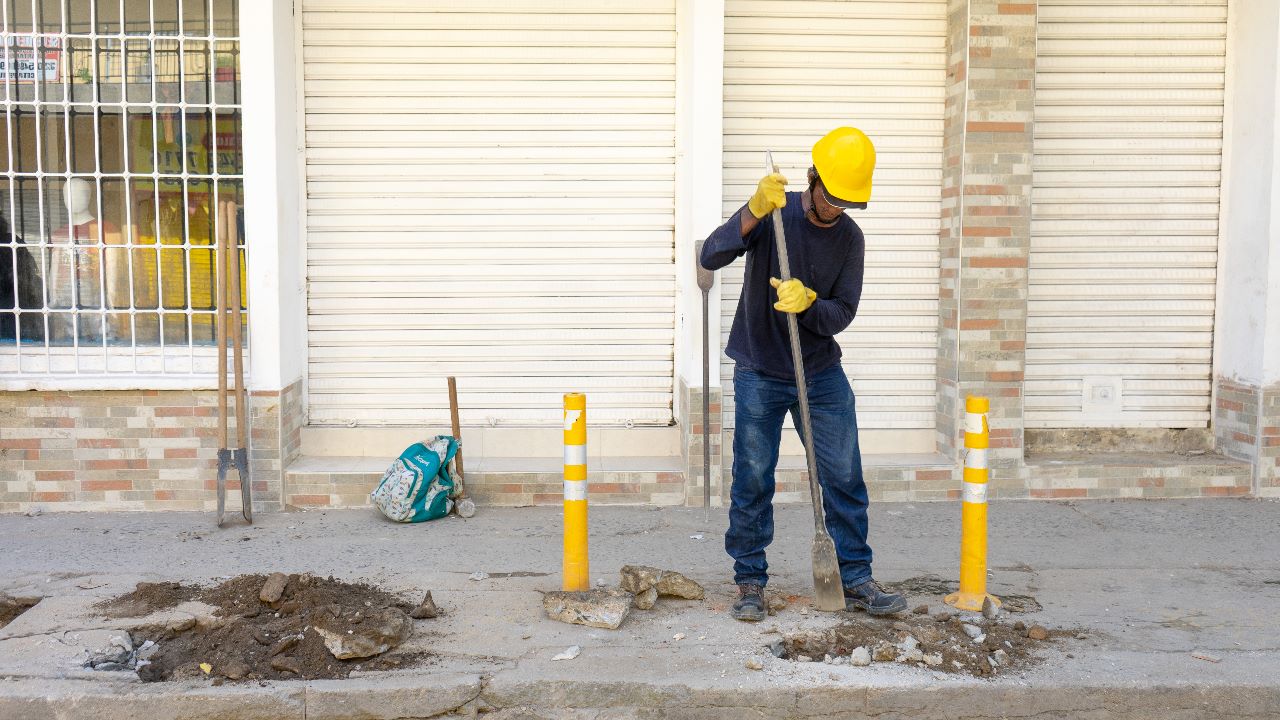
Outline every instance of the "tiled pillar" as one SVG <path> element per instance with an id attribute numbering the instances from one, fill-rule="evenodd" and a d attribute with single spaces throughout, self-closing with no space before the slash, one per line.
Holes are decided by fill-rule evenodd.
<path id="1" fill-rule="evenodd" d="M 1263 497 L 1280 497 L 1280 134 L 1275 119 L 1280 111 L 1280 7 L 1271 0 L 1234 0 L 1228 20 L 1228 89 L 1224 120 L 1223 186 L 1214 341 L 1214 435 L 1218 452 L 1253 464 L 1253 492 Z"/>
<path id="2" fill-rule="evenodd" d="M 683 383 L 680 388 L 683 405 L 687 410 L 686 422 L 682 423 L 682 445 L 685 449 L 686 506 L 701 507 L 703 503 L 704 467 L 703 424 L 706 420 L 703 415 L 703 389 L 699 387 L 689 387 Z M 722 450 L 723 437 L 721 420 L 722 416 L 721 391 L 719 387 L 711 387 L 709 408 L 710 416 L 709 436 L 711 461 L 711 507 L 724 505 L 724 475 L 722 468 L 724 454 Z"/>
<path id="3" fill-rule="evenodd" d="M 964 397 L 972 393 L 991 398 L 992 482 L 1015 480 L 1023 459 L 1022 429 L 1023 425 L 1022 395 L 1025 361 L 1026 310 L 1030 240 L 1032 135 L 1036 38 L 1036 4 L 986 0 L 953 0 L 949 6 L 948 80 L 945 119 L 941 285 L 938 412 L 939 450 L 957 459 L 962 445 L 960 431 Z"/>
<path id="4" fill-rule="evenodd" d="M 709 317 L 706 338 L 702 337 L 702 292 L 697 283 L 696 244 L 721 224 L 723 121 L 722 97 L 723 75 L 724 0 L 678 0 L 677 5 L 676 150 L 675 254 L 677 289 L 676 341 L 674 350 L 676 383 L 675 418 L 681 429 L 685 467 L 685 495 L 688 505 L 702 504 L 702 393 L 711 392 L 713 478 L 719 478 L 720 456 L 720 286 L 717 281 L 708 294 Z M 710 388 L 702 388 L 703 343 L 710 344 Z"/>

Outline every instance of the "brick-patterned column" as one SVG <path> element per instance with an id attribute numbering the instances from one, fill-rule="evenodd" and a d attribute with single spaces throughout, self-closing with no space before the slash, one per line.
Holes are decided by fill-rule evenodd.
<path id="1" fill-rule="evenodd" d="M 949 6 L 949 60 L 945 126 L 939 367 L 938 421 L 940 450 L 956 458 L 961 446 L 959 428 L 964 395 L 981 394 L 991 398 L 992 480 L 1014 479 L 1022 462 L 1022 393 L 1025 359 L 1027 272 L 1030 243 L 1032 132 L 1036 36 L 1036 4 L 988 0 L 952 1 Z"/>
<path id="2" fill-rule="evenodd" d="M 703 423 L 707 421 L 702 412 L 702 394 L 705 388 L 689 386 L 682 381 L 680 389 L 683 407 L 685 408 L 684 421 L 680 423 L 682 430 L 682 446 L 685 450 L 684 462 L 686 498 L 685 505 L 699 508 L 703 502 L 703 484 L 704 454 L 707 450 L 703 445 Z M 721 389 L 712 386 L 709 406 L 710 418 L 709 434 L 711 462 L 711 503 L 714 508 L 724 505 L 723 459 L 722 406 Z"/>

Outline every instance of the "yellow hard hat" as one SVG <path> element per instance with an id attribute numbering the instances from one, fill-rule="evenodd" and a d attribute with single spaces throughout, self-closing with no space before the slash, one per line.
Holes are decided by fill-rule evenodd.
<path id="1" fill-rule="evenodd" d="M 840 127 L 831 131 L 815 144 L 812 151 L 813 164 L 824 186 L 828 200 L 838 207 L 861 207 L 870 200 L 876 155 L 873 143 L 862 131 L 851 127 Z"/>

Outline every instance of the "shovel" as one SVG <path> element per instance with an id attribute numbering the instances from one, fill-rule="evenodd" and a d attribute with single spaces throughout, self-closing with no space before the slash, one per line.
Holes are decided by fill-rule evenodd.
<path id="1" fill-rule="evenodd" d="M 217 486 L 217 524 L 222 527 L 224 518 L 227 473 L 233 466 L 237 471 L 240 483 L 242 516 L 252 524 L 251 489 L 247 448 L 247 431 L 246 394 L 243 378 L 243 362 L 240 272 L 236 207 L 234 202 L 220 203 L 217 225 L 215 250 L 217 314 L 215 320 L 218 348 L 217 356 L 219 391 L 219 438 Z M 228 448 L 228 392 L 226 370 L 229 343 L 234 347 L 234 385 L 237 439 L 238 445 L 234 452 Z M 231 318 L 227 317 L 228 303 L 231 309 Z"/>
<path id="2" fill-rule="evenodd" d="M 816 606 L 822 611 L 840 611 L 846 609 L 838 559 L 834 542 L 826 528 L 822 490 L 818 480 L 816 457 L 814 452 L 806 383 L 796 315 L 786 312 L 801 417 L 802 435 L 806 453 L 809 482 L 815 521 L 815 536 L 812 549 L 812 556 Z M 790 269 L 781 210 L 776 208 L 772 214 L 781 278 L 784 282 L 792 279 Z M 766 151 L 766 172 L 775 173 L 779 171 L 772 161 L 771 152 Z"/>

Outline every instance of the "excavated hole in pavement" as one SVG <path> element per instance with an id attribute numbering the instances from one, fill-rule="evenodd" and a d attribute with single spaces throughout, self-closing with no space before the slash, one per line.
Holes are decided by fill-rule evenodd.
<path id="1" fill-rule="evenodd" d="M 911 614 L 887 618 L 875 618 L 858 614 L 858 618 L 827 630 L 786 634 L 771 650 L 782 658 L 802 662 L 825 662 L 837 664 L 896 662 L 947 673 L 984 677 L 1021 671 L 1041 661 L 1038 653 L 1067 638 L 1085 636 L 1078 630 L 1050 629 L 1011 618 L 1010 613 L 1038 612 L 1043 608 L 1035 598 L 1027 595 L 1000 595 L 1003 607 L 997 617 L 990 619 L 976 613 L 957 612 L 948 608 L 928 614 L 928 604 L 920 605 Z M 957 583 L 928 575 L 885 584 L 887 589 L 917 599 L 927 595 L 936 601 L 957 589 Z"/>
<path id="2" fill-rule="evenodd" d="M 372 615 L 390 609 L 408 614 L 414 606 L 374 586 L 306 575 L 290 575 L 278 602 L 264 603 L 258 597 L 268 577 L 264 575 L 243 575 L 206 589 L 174 583 L 140 583 L 135 591 L 99 604 L 96 608 L 109 617 L 138 617 L 174 607 L 187 600 L 197 600 L 216 607 L 217 622 L 198 624 L 192 618 L 162 626 L 141 627 L 130 633 L 133 648 L 149 647 L 137 675 L 145 682 L 212 677 L 216 685 L 226 680 L 315 679 L 344 678 L 354 671 L 390 670 L 420 664 L 429 657 L 426 653 L 410 654 L 391 649 L 373 657 L 340 661 L 331 653 L 315 627 L 317 621 L 336 633 L 353 632 Z"/>
<path id="3" fill-rule="evenodd" d="M 0 593 L 0 628 L 4 627 L 38 603 L 40 599 L 26 598 L 16 598 Z"/>

